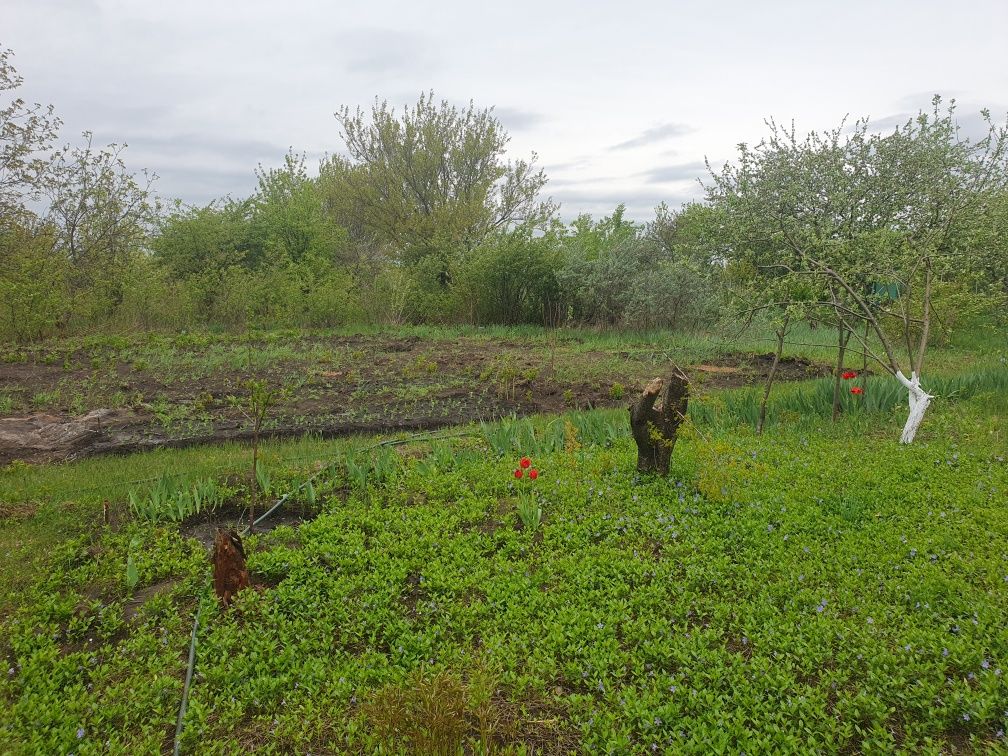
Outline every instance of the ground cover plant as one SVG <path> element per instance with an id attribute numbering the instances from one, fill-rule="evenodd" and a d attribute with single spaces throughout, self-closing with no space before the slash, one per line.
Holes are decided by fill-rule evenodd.
<path id="1" fill-rule="evenodd" d="M 173 739 L 193 613 L 202 606 L 194 676 L 181 742 L 185 752 L 457 752 L 675 752 L 817 750 L 825 752 L 997 751 L 1008 723 L 1008 551 L 1006 394 L 995 381 L 934 409 L 912 449 L 895 442 L 903 406 L 851 407 L 836 424 L 829 419 L 829 382 L 789 386 L 770 403 L 768 432 L 757 437 L 747 414 L 753 391 L 716 392 L 692 404 L 667 478 L 637 477 L 624 411 L 602 411 L 472 426 L 453 437 L 387 446 L 365 454 L 370 441 L 268 443 L 260 454 L 278 489 L 294 490 L 330 459 L 336 464 L 311 493 L 313 520 L 250 536 L 246 544 L 256 589 L 242 592 L 227 613 L 213 599 L 206 550 L 165 517 L 155 524 L 128 517 L 104 527 L 94 503 L 126 504 L 116 485 L 126 475 L 144 476 L 151 455 L 90 460 L 70 466 L 15 467 L 4 473 L 5 514 L 16 534 L 68 517 L 78 526 L 57 531 L 43 571 L 20 581 L 15 601 L 4 606 L 3 637 L 8 672 L 0 686 L 0 744 L 12 750 L 133 752 L 163 748 Z M 207 450 L 219 473 L 247 468 L 248 448 Z M 159 465 L 190 465 L 194 482 L 204 477 L 197 449 L 154 454 Z M 52 505 L 83 480 L 98 481 L 89 506 Z M 534 528 L 522 520 L 522 506 L 532 496 L 537 508 Z M 808 397 L 822 395 L 825 408 L 807 412 Z"/>

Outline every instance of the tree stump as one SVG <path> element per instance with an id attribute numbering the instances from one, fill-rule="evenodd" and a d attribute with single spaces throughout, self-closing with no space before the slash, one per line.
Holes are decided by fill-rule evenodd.
<path id="1" fill-rule="evenodd" d="M 630 421 L 632 432 L 638 448 L 638 461 L 637 468 L 639 472 L 667 475 L 672 452 L 677 439 L 677 432 L 686 415 L 688 399 L 688 377 L 677 367 L 674 373 L 666 379 L 653 378 L 644 389 L 641 395 L 630 407 Z"/>
<path id="2" fill-rule="evenodd" d="M 236 531 L 219 529 L 216 534 L 213 557 L 214 569 L 214 583 L 215 591 L 221 603 L 225 608 L 229 606 L 238 591 L 250 585 L 249 573 L 246 564 L 246 557 L 241 539 Z"/>

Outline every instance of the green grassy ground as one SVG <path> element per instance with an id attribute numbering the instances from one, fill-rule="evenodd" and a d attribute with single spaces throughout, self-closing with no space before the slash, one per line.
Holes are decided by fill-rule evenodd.
<path id="1" fill-rule="evenodd" d="M 773 392 L 766 435 L 752 433 L 759 390 L 696 391 L 669 480 L 638 479 L 624 411 L 603 411 L 463 428 L 460 436 L 368 451 L 372 438 L 266 443 L 262 455 L 275 494 L 294 489 L 331 460 L 337 465 L 291 505 L 318 517 L 248 538 L 249 562 L 260 589 L 245 592 L 227 613 L 215 605 L 206 551 L 171 523 L 140 522 L 128 509 L 129 492 L 143 498 L 163 479 L 179 491 L 202 479 L 226 483 L 239 510 L 248 498 L 249 448 L 230 444 L 36 466 L 15 463 L 0 471 L 0 649 L 8 670 L 0 679 L 0 753 L 139 753 L 171 747 L 194 613 L 202 607 L 196 670 L 182 741 L 185 752 L 547 752 L 998 752 L 1008 720 L 1008 428 L 1008 371 L 1003 339 L 986 337 L 933 352 L 929 374 L 938 396 L 912 448 L 896 444 L 906 400 L 891 379 L 868 378 L 862 398 L 844 393 L 844 416 L 829 420 L 830 379 L 782 385 Z M 568 352 L 633 351 L 699 362 L 733 350 L 762 351 L 757 333 L 744 342 L 652 334 L 563 333 Z M 548 351 L 560 336 L 527 329 L 467 330 L 467 338 L 508 339 Z M 790 351 L 817 360 L 831 360 L 828 332 L 807 331 Z M 512 477 L 518 457 L 529 452 L 541 473 L 535 482 Z M 518 505 L 542 506 L 541 525 L 524 524 Z M 434 344 L 463 330 L 411 329 Z M 213 348 L 225 348 L 229 335 L 196 335 Z M 102 502 L 109 503 L 111 523 L 102 524 Z"/>
<path id="2" fill-rule="evenodd" d="M 637 479 L 621 412 L 580 416 L 581 431 L 564 435 L 559 420 L 542 419 L 533 438 L 520 423 L 510 430 L 517 447 L 498 455 L 481 435 L 399 448 L 392 465 L 362 483 L 343 465 L 318 493 L 319 516 L 308 524 L 249 538 L 250 565 L 268 589 L 246 592 L 228 613 L 216 608 L 203 547 L 180 537 L 176 528 L 128 522 L 106 529 L 99 524 L 99 501 L 119 502 L 168 468 L 190 478 L 241 472 L 248 450 L 234 446 L 92 460 L 73 465 L 7 470 L 1 482 L 8 512 L 3 545 L 7 608 L 2 635 L 8 671 L 0 685 L 0 748 L 17 752 L 146 752 L 171 743 L 193 613 L 203 603 L 194 683 L 182 742 L 188 752 L 406 752 L 468 749 L 559 752 L 886 751 L 997 750 L 1008 721 L 1008 509 L 1008 441 L 1003 400 L 982 395 L 936 405 L 913 448 L 895 444 L 902 412 L 853 412 L 836 425 L 813 414 L 782 418 L 761 438 L 745 425 L 697 422 L 678 444 L 669 480 Z M 270 446 L 265 457 L 280 487 L 292 487 L 315 469 L 315 461 L 345 455 L 347 443 L 308 441 Z M 539 480 L 516 482 L 512 474 L 520 452 L 538 447 Z M 534 530 L 523 525 L 515 509 L 522 495 L 538 496 L 544 521 Z M 137 566 L 138 584 L 127 588 L 128 561 Z"/>

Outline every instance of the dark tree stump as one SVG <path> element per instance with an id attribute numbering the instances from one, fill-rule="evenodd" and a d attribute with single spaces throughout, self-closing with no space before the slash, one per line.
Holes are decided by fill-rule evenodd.
<path id="1" fill-rule="evenodd" d="M 630 421 L 632 432 L 638 448 L 638 461 L 637 468 L 639 472 L 667 475 L 672 452 L 677 439 L 677 432 L 686 415 L 688 399 L 688 378 L 678 367 L 668 379 L 653 378 L 630 408 Z"/>
<path id="2" fill-rule="evenodd" d="M 246 564 L 246 557 L 241 539 L 236 531 L 219 529 L 216 534 L 213 557 L 214 569 L 214 583 L 215 591 L 221 603 L 225 608 L 229 605 L 238 591 L 250 585 L 249 573 Z"/>

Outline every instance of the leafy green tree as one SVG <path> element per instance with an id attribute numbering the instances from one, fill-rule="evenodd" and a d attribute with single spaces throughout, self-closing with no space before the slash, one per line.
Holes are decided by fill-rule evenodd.
<path id="1" fill-rule="evenodd" d="M 540 226 L 552 216 L 556 206 L 539 198 L 547 180 L 543 171 L 534 167 L 535 156 L 530 160 L 506 161 L 505 153 L 509 138 L 491 109 L 479 110 L 471 103 L 463 109 L 443 101 L 436 103 L 432 92 L 422 95 L 415 106 L 405 108 L 400 116 L 388 103 L 375 101 L 369 114 L 344 106 L 337 114 L 348 156 L 330 158 L 323 167 L 322 174 L 330 209 L 342 225 L 390 245 L 407 265 L 431 257 L 438 257 L 442 284 L 449 282 L 451 265 L 460 251 L 472 249 L 494 232 L 522 225 Z"/>
<path id="2" fill-rule="evenodd" d="M 222 270 L 233 265 L 251 268 L 260 259 L 262 252 L 253 233 L 252 219 L 254 203 L 250 200 L 238 201 L 229 198 L 221 202 L 216 201 L 202 207 L 188 206 L 178 202 L 169 213 L 159 218 L 156 235 L 152 239 L 150 245 L 155 257 L 177 278 L 186 278 L 198 274 Z"/>
<path id="3" fill-rule="evenodd" d="M 0 219 L 10 216 L 22 207 L 25 199 L 37 196 L 41 191 L 47 171 L 47 162 L 43 154 L 56 138 L 62 121 L 54 115 L 54 106 L 30 105 L 14 94 L 23 83 L 23 78 L 18 74 L 11 61 L 12 50 L 0 48 Z"/>
<path id="4" fill-rule="evenodd" d="M 45 191 L 49 199 L 47 220 L 56 230 L 58 248 L 64 253 L 71 266 L 71 285 L 81 309 L 89 309 L 94 316 L 108 316 L 123 299 L 122 274 L 132 255 L 142 252 L 149 233 L 154 225 L 158 209 L 150 188 L 156 177 L 145 171 L 139 176 L 128 171 L 121 157 L 124 146 L 112 144 L 105 148 L 94 148 L 91 132 L 85 132 L 83 146 L 66 146 L 52 157 L 45 182 Z M 83 308 L 80 299 L 83 295 L 89 299 L 88 308 Z"/>
<path id="5" fill-rule="evenodd" d="M 920 385 L 932 318 L 936 284 L 962 261 L 944 242 L 957 219 L 968 213 L 987 193 L 1005 185 L 1008 128 L 996 125 L 984 111 L 989 133 L 976 143 L 959 137 L 953 102 L 945 109 L 937 96 L 931 113 L 923 112 L 888 134 L 874 133 L 866 120 L 799 138 L 793 125 L 788 129 L 770 120 L 768 136 L 756 146 L 740 145 L 737 161 L 727 163 L 708 188 L 708 200 L 728 217 L 737 246 L 765 249 L 769 253 L 761 267 L 816 280 L 817 305 L 833 315 L 837 324 L 860 341 L 863 350 L 907 388 L 911 410 L 900 440 L 911 443 L 932 397 Z M 885 323 L 898 325 L 899 339 L 892 339 Z M 861 335 L 865 327 L 874 340 Z M 905 347 L 904 363 L 897 355 Z"/>
<path id="6" fill-rule="evenodd" d="M 261 241 L 266 258 L 271 262 L 287 261 L 296 264 L 312 260 L 332 264 L 340 263 L 347 233 L 325 211 L 322 195 L 316 180 L 308 175 L 304 156 L 289 151 L 281 168 L 257 169 L 258 191 L 253 200 L 253 219 L 254 231 Z"/>
<path id="7" fill-rule="evenodd" d="M 694 234 L 703 223 L 698 221 L 699 210 L 686 210 L 680 222 L 679 215 L 660 205 L 655 221 L 645 226 L 624 218 L 625 208 L 620 204 L 612 214 L 596 222 L 586 215 L 576 219 L 562 237 L 563 259 L 557 277 L 568 304 L 568 319 L 598 325 L 628 326 L 639 329 L 661 327 L 674 328 L 698 326 L 715 315 L 720 294 L 717 281 L 720 275 L 720 263 L 714 261 L 715 255 L 700 236 Z"/>
<path id="8" fill-rule="evenodd" d="M 65 317 L 68 306 L 68 267 L 65 259 L 56 248 L 53 230 L 28 213 L 21 213 L 18 218 L 7 217 L 0 226 L 0 319 L 0 335 L 18 342 L 24 342 L 39 338 L 55 330 Z"/>
<path id="9" fill-rule="evenodd" d="M 635 275 L 645 263 L 640 242 L 641 226 L 625 218 L 625 205 L 619 204 L 612 214 L 596 221 L 586 214 L 580 216 L 572 222 L 563 240 L 564 264 L 558 275 L 561 286 L 570 296 L 569 315 L 571 320 L 598 325 L 616 325 L 621 323 L 633 288 Z"/>
<path id="10" fill-rule="evenodd" d="M 555 232 L 536 235 L 526 225 L 514 230 L 496 233 L 463 257 L 455 283 L 462 301 L 462 313 L 470 322 L 504 324 L 537 323 L 549 326 L 557 324 L 565 300 L 556 276 L 561 257 L 560 244 Z"/>

